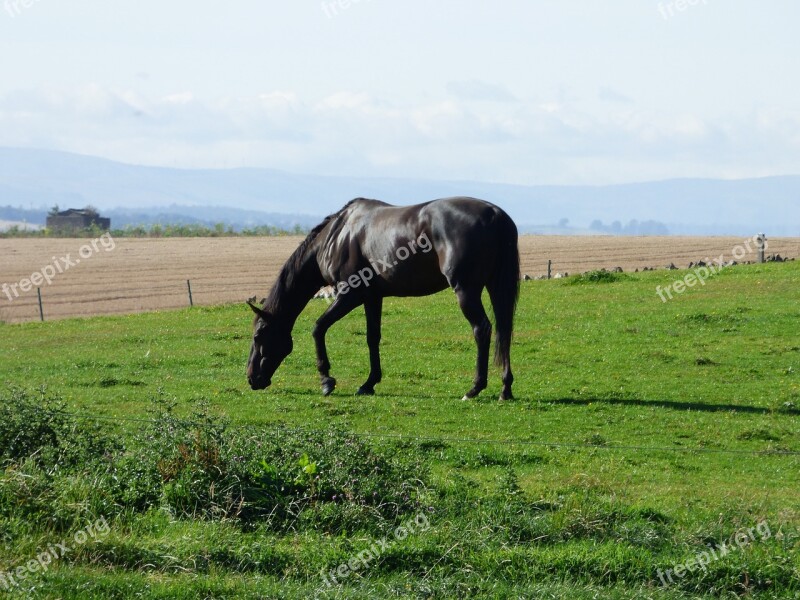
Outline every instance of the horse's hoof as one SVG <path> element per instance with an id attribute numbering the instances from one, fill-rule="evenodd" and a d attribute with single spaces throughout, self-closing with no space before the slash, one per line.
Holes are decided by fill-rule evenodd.
<path id="1" fill-rule="evenodd" d="M 322 390 L 323 396 L 328 396 L 334 391 L 336 384 L 336 380 L 331 378 L 322 384 Z"/>
<path id="2" fill-rule="evenodd" d="M 375 393 L 374 388 L 369 388 L 362 386 L 357 390 L 356 395 L 359 396 L 370 396 L 375 395 Z"/>
<path id="3" fill-rule="evenodd" d="M 482 387 L 474 387 L 466 393 L 462 399 L 463 400 L 468 400 L 476 398 L 485 387 L 486 386 Z"/>
<path id="4" fill-rule="evenodd" d="M 513 394 L 509 391 L 510 392 L 504 392 L 504 391 L 500 393 L 499 398 L 500 401 L 513 400 L 514 398 Z"/>
<path id="5" fill-rule="evenodd" d="M 464 395 L 461 400 L 462 402 L 465 401 L 470 400 L 470 399 L 468 395 Z"/>

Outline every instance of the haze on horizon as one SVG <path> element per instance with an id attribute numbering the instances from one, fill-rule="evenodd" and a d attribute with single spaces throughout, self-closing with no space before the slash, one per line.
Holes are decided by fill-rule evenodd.
<path id="1" fill-rule="evenodd" d="M 800 173 L 800 81 L 796 76 L 800 39 L 796 34 L 800 5 L 787 0 L 758 4 L 741 0 L 521 1 L 494 3 L 472 1 L 304 0 L 291 3 L 247 0 L 226 4 L 204 0 L 57 3 L 53 0 L 0 0 L 0 146 L 62 150 L 137 164 L 194 168 L 264 167 L 324 175 L 474 180 L 527 184 L 604 184 L 683 177 L 741 178 Z"/>

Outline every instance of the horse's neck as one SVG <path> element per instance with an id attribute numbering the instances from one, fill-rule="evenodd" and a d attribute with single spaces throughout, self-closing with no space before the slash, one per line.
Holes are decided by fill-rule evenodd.
<path id="1" fill-rule="evenodd" d="M 291 277 L 291 283 L 279 286 L 277 282 L 272 291 L 275 296 L 272 303 L 275 316 L 283 320 L 291 331 L 295 322 L 305 307 L 324 283 L 316 257 L 316 252 L 310 251 L 305 256 L 301 266 Z M 283 272 L 279 276 L 279 278 L 286 276 Z"/>

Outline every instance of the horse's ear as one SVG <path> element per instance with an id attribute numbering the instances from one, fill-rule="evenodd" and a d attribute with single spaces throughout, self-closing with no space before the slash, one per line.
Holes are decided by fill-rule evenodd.
<path id="1" fill-rule="evenodd" d="M 267 311 L 263 309 L 256 306 L 253 302 L 248 300 L 247 303 L 254 313 L 261 318 L 267 321 L 271 318 L 271 314 Z"/>

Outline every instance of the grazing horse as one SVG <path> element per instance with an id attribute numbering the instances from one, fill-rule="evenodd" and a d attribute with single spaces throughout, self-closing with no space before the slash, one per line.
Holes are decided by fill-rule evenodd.
<path id="1" fill-rule="evenodd" d="M 396 207 L 380 201 L 360 198 L 351 201 L 314 228 L 286 262 L 262 307 L 247 302 L 255 314 L 253 339 L 247 369 L 247 377 L 252 390 L 266 389 L 271 383 L 271 377 L 293 348 L 291 333 L 298 316 L 320 288 L 325 285 L 336 286 L 336 299 L 316 322 L 313 332 L 323 395 L 327 396 L 335 389 L 336 381 L 331 375 L 324 336 L 331 326 L 361 304 L 365 307 L 370 370 L 367 380 L 358 390 L 358 394 L 372 395 L 382 376 L 379 349 L 383 298 L 387 296 L 426 296 L 450 287 L 454 290 L 462 312 L 471 325 L 477 346 L 477 362 L 473 386 L 463 398 L 475 398 L 487 385 L 488 361 L 492 326 L 482 304 L 482 290 L 487 288 L 494 311 L 496 327 L 495 362 L 503 368 L 501 399 L 511 399 L 513 378 L 510 361 L 510 348 L 520 275 L 517 228 L 509 216 L 497 206 L 478 199 L 457 197 L 436 200 L 412 206 Z"/>

